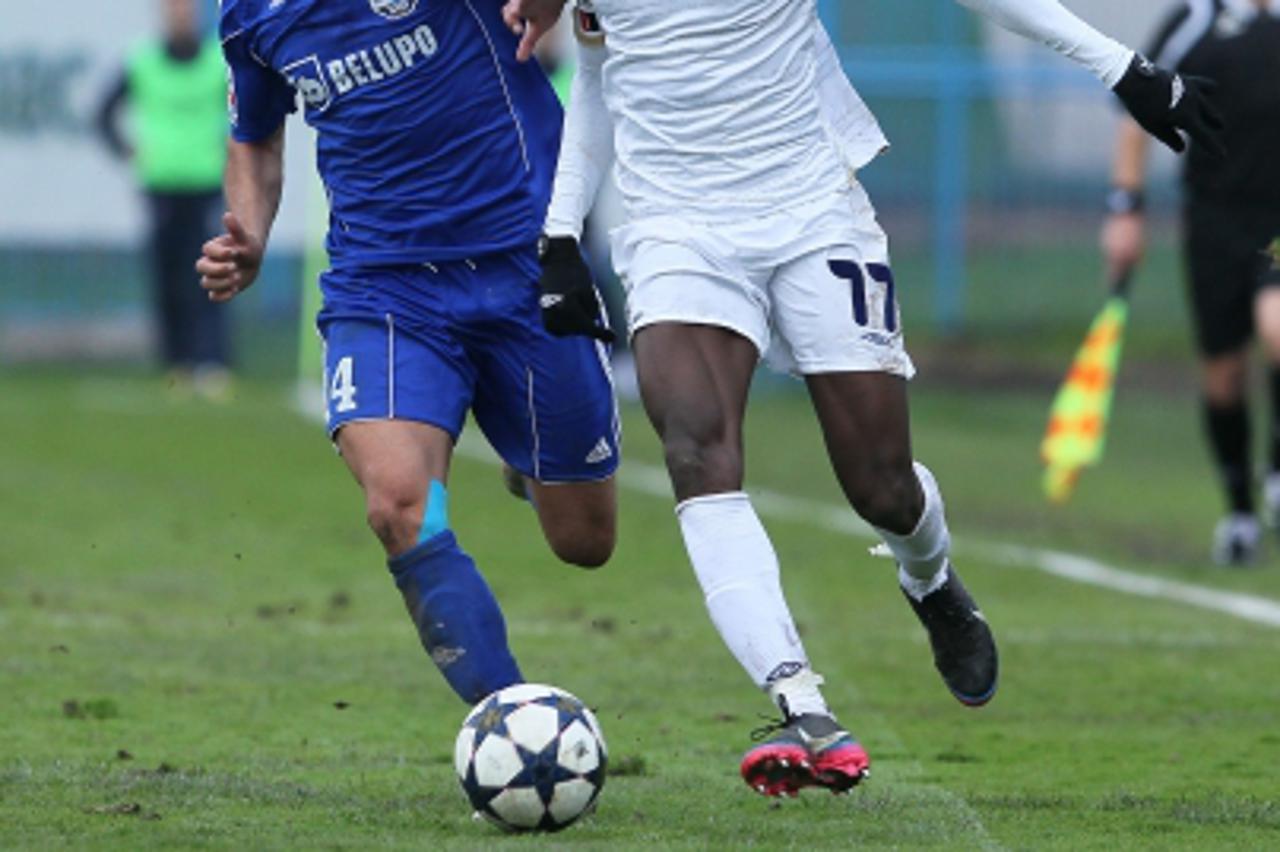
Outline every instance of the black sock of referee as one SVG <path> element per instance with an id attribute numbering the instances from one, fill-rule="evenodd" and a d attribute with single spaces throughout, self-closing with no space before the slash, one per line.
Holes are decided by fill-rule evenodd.
<path id="1" fill-rule="evenodd" d="M 1206 430 L 1232 513 L 1252 514 L 1254 510 L 1250 465 L 1250 427 L 1248 407 L 1243 401 L 1229 406 L 1217 406 L 1205 400 L 1203 406 Z"/>
<path id="2" fill-rule="evenodd" d="M 1273 365 L 1268 371 L 1268 380 L 1270 396 L 1270 462 L 1269 473 L 1280 472 L 1280 365 Z"/>

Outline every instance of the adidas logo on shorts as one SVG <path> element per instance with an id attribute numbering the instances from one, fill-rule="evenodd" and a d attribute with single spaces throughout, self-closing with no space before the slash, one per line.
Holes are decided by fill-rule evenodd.
<path id="1" fill-rule="evenodd" d="M 585 461 L 589 464 L 597 464 L 605 461 L 613 456 L 613 452 L 606 438 L 601 437 L 593 449 L 586 457 Z"/>

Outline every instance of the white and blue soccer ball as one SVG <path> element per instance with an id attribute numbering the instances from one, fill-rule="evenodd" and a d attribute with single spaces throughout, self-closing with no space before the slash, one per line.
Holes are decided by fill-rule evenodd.
<path id="1" fill-rule="evenodd" d="M 477 704 L 464 721 L 455 744 L 455 768 L 462 787 L 476 812 L 504 829 L 514 831 L 555 831 L 566 827 L 594 807 L 605 780 L 608 754 L 601 729 L 593 713 L 576 696 L 555 687 L 536 684 L 519 684 L 495 692 Z"/>

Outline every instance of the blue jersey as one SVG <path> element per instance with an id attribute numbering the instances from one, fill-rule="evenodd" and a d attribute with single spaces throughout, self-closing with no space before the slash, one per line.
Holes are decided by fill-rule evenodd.
<path id="1" fill-rule="evenodd" d="M 232 138 L 242 142 L 259 142 L 273 135 L 301 99 L 307 122 L 317 130 L 317 163 L 329 197 L 331 213 L 327 245 L 332 265 L 337 269 L 454 260 L 520 248 L 532 249 L 543 223 L 558 151 L 562 113 L 554 92 L 537 64 L 515 61 L 516 39 L 501 22 L 502 0 L 222 0 L 221 34 L 231 80 Z"/>

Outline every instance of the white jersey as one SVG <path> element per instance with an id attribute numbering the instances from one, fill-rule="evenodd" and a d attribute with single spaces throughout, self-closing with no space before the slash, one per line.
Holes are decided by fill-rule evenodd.
<path id="1" fill-rule="evenodd" d="M 850 174 L 873 158 L 887 144 L 873 116 L 846 79 L 811 0 L 576 0 L 576 22 L 582 44 L 546 228 L 548 234 L 578 236 L 604 173 L 612 164 L 630 218 L 673 213 L 704 221 L 749 217 L 824 197 L 850 186 Z M 1001 26 L 1050 46 L 1093 71 L 1109 87 L 1114 87 L 1131 63 L 1133 52 L 1079 20 L 1056 0 L 958 0 Z"/>
<path id="2" fill-rule="evenodd" d="M 798 204 L 849 186 L 849 173 L 865 164 L 887 145 L 877 122 L 845 78 L 818 18 L 813 0 L 579 0 L 579 13 L 594 14 L 602 30 L 607 53 L 602 72 L 603 97 L 614 127 L 615 177 L 631 218 L 674 211 L 702 218 L 738 217 Z"/>

